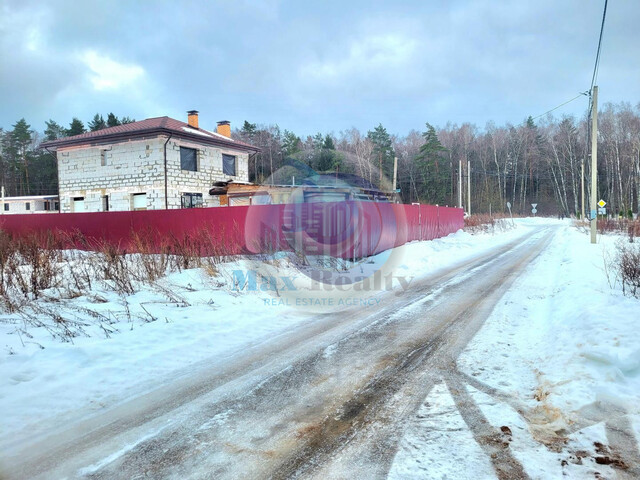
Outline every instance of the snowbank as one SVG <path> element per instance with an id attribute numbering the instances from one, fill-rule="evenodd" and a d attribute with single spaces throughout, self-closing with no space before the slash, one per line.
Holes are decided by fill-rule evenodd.
<path id="1" fill-rule="evenodd" d="M 458 360 L 458 369 L 466 379 L 465 388 L 482 413 L 497 431 L 508 429 L 509 434 L 505 441 L 531 478 L 558 478 L 615 477 L 613 466 L 597 464 L 595 458 L 620 455 L 608 434 L 609 430 L 622 431 L 627 423 L 640 438 L 640 336 L 638 332 L 640 317 L 640 301 L 623 295 L 619 286 L 610 287 L 605 270 L 605 258 L 610 257 L 618 236 L 599 236 L 599 244 L 590 245 L 588 234 L 568 225 L 558 231 L 548 249 L 542 253 L 504 296 L 482 328 Z M 465 432 L 467 428 L 454 406 L 447 390 L 441 385 L 430 394 L 422 408 L 422 418 L 412 419 L 392 469 L 392 478 L 419 478 L 418 472 L 429 471 L 429 478 L 470 478 L 468 469 L 462 475 L 459 466 L 441 462 L 440 453 L 446 454 L 455 437 L 462 461 L 486 478 L 496 478 L 485 460 L 479 459 L 477 445 Z"/>

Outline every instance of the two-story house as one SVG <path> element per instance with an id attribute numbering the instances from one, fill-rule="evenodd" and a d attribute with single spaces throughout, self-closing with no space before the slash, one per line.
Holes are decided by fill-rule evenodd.
<path id="1" fill-rule="evenodd" d="M 158 117 L 46 142 L 40 147 L 55 153 L 58 163 L 60 212 L 83 212 L 189 208 L 197 206 L 219 206 L 219 197 L 209 194 L 212 184 L 222 181 L 247 182 L 249 157 L 259 151 L 256 147 L 232 139 L 229 121 L 218 122 L 216 132 L 199 128 L 198 111 L 189 111 L 187 123 L 167 117 Z"/>

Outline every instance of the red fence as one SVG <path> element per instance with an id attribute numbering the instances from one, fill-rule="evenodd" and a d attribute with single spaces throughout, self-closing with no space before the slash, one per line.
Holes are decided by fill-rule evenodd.
<path id="1" fill-rule="evenodd" d="M 256 253 L 296 249 L 308 254 L 323 254 L 346 258 L 369 256 L 414 240 L 428 240 L 448 235 L 463 227 L 463 209 L 425 205 L 408 205 L 367 202 L 342 202 L 338 203 L 306 203 L 279 205 L 263 205 L 194 209 L 52 214 L 7 215 L 0 217 L 0 229 L 15 235 L 51 232 L 64 235 L 76 247 L 90 249 L 99 248 L 107 243 L 131 251 L 136 250 L 136 238 L 144 237 L 159 250 L 163 246 L 196 238 L 206 238 L 212 250 L 223 254 Z"/>

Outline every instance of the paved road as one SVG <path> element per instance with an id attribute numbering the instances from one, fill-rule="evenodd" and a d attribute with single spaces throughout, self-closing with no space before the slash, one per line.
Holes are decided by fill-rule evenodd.
<path id="1" fill-rule="evenodd" d="M 393 460 L 407 418 L 414 414 L 435 383 L 443 380 L 453 394 L 457 406 L 479 444 L 489 456 L 499 478 L 527 478 L 522 467 L 462 387 L 465 379 L 455 368 L 455 360 L 480 327 L 504 292 L 553 238 L 554 228 L 540 228 L 531 236 L 411 284 L 411 289 L 401 296 L 386 293 L 375 310 L 369 308 L 341 314 L 320 316 L 291 332 L 250 348 L 221 365 L 205 365 L 198 372 L 183 376 L 158 389 L 100 415 L 69 426 L 30 445 L 20 445 L 5 454 L 6 475 L 10 478 L 181 478 L 385 478 Z"/>

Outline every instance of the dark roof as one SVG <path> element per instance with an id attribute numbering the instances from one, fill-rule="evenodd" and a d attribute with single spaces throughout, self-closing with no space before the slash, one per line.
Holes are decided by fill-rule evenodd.
<path id="1" fill-rule="evenodd" d="M 133 138 L 162 134 L 169 134 L 201 143 L 257 152 L 261 149 L 256 147 L 201 128 L 194 128 L 183 122 L 164 116 L 116 126 L 50 141 L 44 142 L 39 147 L 55 149 L 60 147 L 109 143 L 119 141 L 126 141 Z"/>

